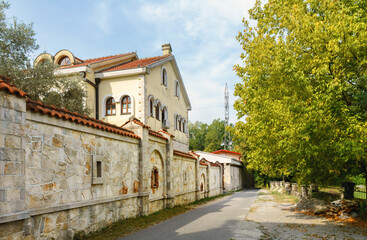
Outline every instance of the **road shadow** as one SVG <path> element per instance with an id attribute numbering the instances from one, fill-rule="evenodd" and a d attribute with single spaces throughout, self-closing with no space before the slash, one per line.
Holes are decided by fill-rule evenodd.
<path id="1" fill-rule="evenodd" d="M 233 232 L 240 220 L 244 220 L 245 216 L 253 202 L 257 198 L 258 192 L 256 188 L 247 190 L 240 191 L 211 204 L 206 204 L 165 221 L 158 224 L 129 235 L 120 239 L 127 240 L 151 240 L 178 239 L 182 240 L 187 239 L 230 239 L 233 234 Z M 242 202 L 246 202 L 247 198 L 249 202 L 242 206 Z M 237 219 L 237 214 L 243 219 Z"/>

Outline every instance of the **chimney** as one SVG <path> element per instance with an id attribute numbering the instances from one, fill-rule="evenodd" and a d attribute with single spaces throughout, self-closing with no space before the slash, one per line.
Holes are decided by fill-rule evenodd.
<path id="1" fill-rule="evenodd" d="M 172 51 L 172 49 L 170 43 L 166 43 L 168 44 L 163 44 L 162 47 L 163 56 L 170 55 Z"/>

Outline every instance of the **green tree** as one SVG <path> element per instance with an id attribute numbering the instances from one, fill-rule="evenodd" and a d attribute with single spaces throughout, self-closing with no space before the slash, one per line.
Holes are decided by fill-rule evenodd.
<path id="1" fill-rule="evenodd" d="M 263 5 L 259 0 L 250 12 L 250 18 L 258 22 L 255 27 L 250 26 L 248 21 L 244 20 L 244 31 L 239 33 L 237 38 L 245 51 L 241 56 L 245 66 L 235 66 L 235 70 L 243 82 L 236 85 L 235 95 L 239 97 L 234 106 L 238 113 L 238 117 L 244 117 L 246 122 L 237 122 L 234 132 L 237 139 L 243 139 L 246 150 L 246 158 L 248 166 L 271 177 L 294 175 L 299 182 L 304 183 L 315 182 L 321 184 L 332 182 L 342 179 L 352 171 L 366 173 L 366 116 L 367 36 L 367 6 L 365 1 L 329 0 L 270 0 Z"/>
<path id="2" fill-rule="evenodd" d="M 225 121 L 218 119 L 214 119 L 210 125 L 197 121 L 194 123 L 189 122 L 189 132 L 190 136 L 189 145 L 190 150 L 198 150 L 202 151 L 211 152 L 216 150 L 223 149 L 223 145 L 225 130 Z"/>
<path id="3" fill-rule="evenodd" d="M 200 151 L 204 151 L 205 147 L 205 138 L 207 131 L 208 125 L 199 121 L 194 122 L 196 123 L 189 122 L 189 137 L 190 135 L 189 142 L 189 149 L 194 151 L 198 150 Z"/>
<path id="4" fill-rule="evenodd" d="M 87 114 L 91 111 L 84 105 L 84 100 L 86 96 L 86 92 L 82 83 L 81 77 L 77 76 L 71 77 L 60 77 L 53 74 L 57 66 L 49 62 L 45 62 L 36 66 L 32 67 L 30 56 L 34 51 L 38 49 L 32 24 L 19 23 L 14 17 L 10 23 L 8 23 L 5 11 L 10 5 L 3 1 L 0 4 L 0 74 L 11 79 L 13 84 L 29 94 L 30 98 L 34 100 L 40 100 L 49 105 L 66 108 L 71 111 L 77 112 L 81 114 Z"/>
<path id="5" fill-rule="evenodd" d="M 207 131 L 205 138 L 205 147 L 204 151 L 208 152 L 212 152 L 221 149 L 223 149 L 223 144 L 225 132 L 225 121 L 218 118 L 219 119 L 214 119 L 210 125 L 208 126 Z"/>

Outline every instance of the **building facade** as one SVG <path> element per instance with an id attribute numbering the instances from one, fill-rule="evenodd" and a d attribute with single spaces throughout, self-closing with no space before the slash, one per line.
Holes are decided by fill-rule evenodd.
<path id="1" fill-rule="evenodd" d="M 245 172 L 246 170 L 243 164 L 240 160 L 241 154 L 236 152 L 225 150 L 220 150 L 210 153 L 199 151 L 195 152 L 196 156 L 201 160 L 205 160 L 212 163 L 222 164 L 223 168 L 223 184 L 224 190 L 229 191 L 243 189 L 245 185 Z"/>
<path id="2" fill-rule="evenodd" d="M 43 53 L 37 57 L 34 64 L 39 64 L 48 59 L 61 67 L 54 73 L 57 75 L 82 75 L 87 92 L 86 104 L 92 111 L 92 117 L 120 126 L 126 122 L 131 118 L 136 118 L 143 123 L 149 125 L 153 130 L 158 131 L 163 129 L 169 133 L 175 136 L 174 143 L 174 148 L 181 151 L 188 152 L 188 111 L 191 110 L 191 104 L 182 78 L 170 44 L 164 44 L 162 47 L 162 56 L 158 56 L 139 59 L 135 52 L 84 60 L 77 57 L 71 52 L 67 50 L 61 50 L 53 56 L 47 53 Z"/>
<path id="3" fill-rule="evenodd" d="M 11 239 L 72 239 L 77 234 L 98 230 L 118 220 L 149 214 L 161 209 L 181 204 L 186 204 L 205 197 L 220 194 L 222 190 L 221 180 L 223 171 L 220 164 L 211 164 L 200 160 L 195 154 L 174 150 L 173 135 L 165 131 L 156 131 L 136 118 L 131 118 L 121 127 L 93 118 L 84 116 L 28 99 L 26 94 L 14 86 L 3 77 L 0 81 L 0 240 Z"/>

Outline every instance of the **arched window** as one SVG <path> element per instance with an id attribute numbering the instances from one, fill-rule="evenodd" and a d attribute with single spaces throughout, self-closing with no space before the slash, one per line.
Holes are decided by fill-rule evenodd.
<path id="1" fill-rule="evenodd" d="M 178 122 L 178 127 L 179 129 L 177 130 L 181 131 L 182 127 L 181 129 L 181 121 L 183 120 L 179 119 Z"/>
<path id="2" fill-rule="evenodd" d="M 162 84 L 167 87 L 167 72 L 165 68 L 163 66 L 162 71 Z"/>
<path id="3" fill-rule="evenodd" d="M 154 107 L 153 98 L 151 98 L 149 102 L 150 116 L 153 117 L 154 117 Z"/>
<path id="4" fill-rule="evenodd" d="M 70 58 L 66 56 L 62 57 L 58 62 L 59 65 L 61 66 L 70 65 L 71 63 Z"/>
<path id="5" fill-rule="evenodd" d="M 131 98 L 129 96 L 125 96 L 125 98 L 124 96 L 121 102 L 121 114 L 129 114 L 131 113 L 130 109 L 131 111 Z"/>
<path id="6" fill-rule="evenodd" d="M 115 115 L 116 113 L 116 104 L 114 98 L 111 97 L 107 99 L 106 104 L 106 115 Z"/>
<path id="7" fill-rule="evenodd" d="M 175 118 L 175 129 L 178 129 L 178 115 L 176 115 Z"/>
<path id="8" fill-rule="evenodd" d="M 186 121 L 183 121 L 182 126 L 182 130 L 185 134 L 185 129 Z"/>
<path id="9" fill-rule="evenodd" d="M 155 112 L 156 110 L 155 116 L 157 120 L 160 120 L 160 104 L 158 103 L 157 102 L 156 107 Z"/>
<path id="10" fill-rule="evenodd" d="M 168 114 L 167 107 L 165 107 L 167 106 L 163 107 L 162 112 L 162 122 L 165 120 L 167 120 Z"/>
<path id="11" fill-rule="evenodd" d="M 158 188 L 159 186 L 159 173 L 158 168 L 154 166 L 151 174 L 151 187 L 154 188 Z"/>
<path id="12" fill-rule="evenodd" d="M 176 95 L 179 99 L 180 95 L 180 90 L 179 83 L 180 82 L 176 81 L 175 86 L 175 97 Z"/>
<path id="13" fill-rule="evenodd" d="M 164 121 L 166 117 L 165 114 L 165 107 L 162 111 L 162 119 L 161 117 L 162 123 Z"/>

